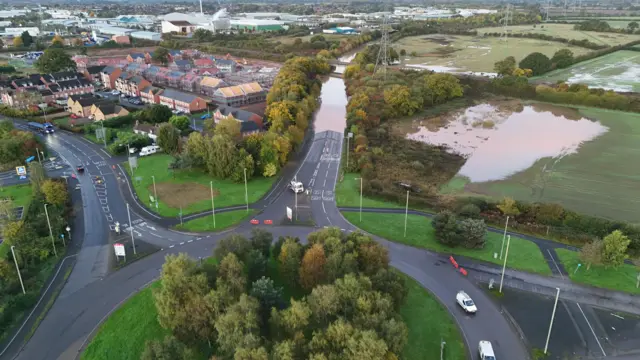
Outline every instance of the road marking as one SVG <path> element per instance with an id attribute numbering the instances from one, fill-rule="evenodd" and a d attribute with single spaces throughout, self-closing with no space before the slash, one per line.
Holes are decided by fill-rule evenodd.
<path id="1" fill-rule="evenodd" d="M 558 271 L 562 279 L 564 279 L 564 277 L 561 270 L 560 269 L 553 256 L 549 249 L 547 249 L 547 251 L 550 256 L 550 257 Z"/>
<path id="2" fill-rule="evenodd" d="M 620 319 L 624 320 L 624 317 L 618 315 L 613 313 L 611 313 L 611 315 Z"/>
<path id="3" fill-rule="evenodd" d="M 152 226 L 149 226 L 149 225 L 145 223 L 145 226 L 150 229 L 154 231 L 156 231 L 156 228 Z"/>
<path id="4" fill-rule="evenodd" d="M 152 232 L 149 232 L 150 234 L 156 237 L 161 238 L 161 236 Z"/>
<path id="5" fill-rule="evenodd" d="M 186 242 L 182 242 L 178 245 L 184 245 L 185 243 Z"/>
<path id="6" fill-rule="evenodd" d="M 174 245 L 170 245 L 169 248 L 173 248 L 176 246 Z"/>
<path id="7" fill-rule="evenodd" d="M 600 349 L 605 357 L 607 356 L 597 336 L 581 307 L 579 303 L 576 303 L 576 305 L 577 305 L 592 333 Z"/>
<path id="8" fill-rule="evenodd" d="M 193 240 L 188 240 L 187 243 L 189 243 L 193 242 Z"/>
<path id="9" fill-rule="evenodd" d="M 103 152 L 110 158 L 112 157 L 110 154 L 103 149 L 99 149 Z"/>
<path id="10" fill-rule="evenodd" d="M 326 211 L 325 207 L 324 202 L 322 202 L 323 211 L 326 215 Z"/>

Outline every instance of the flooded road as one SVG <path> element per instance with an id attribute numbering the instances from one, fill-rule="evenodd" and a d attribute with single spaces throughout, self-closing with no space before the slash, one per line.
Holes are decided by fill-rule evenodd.
<path id="1" fill-rule="evenodd" d="M 316 133 L 329 130 L 338 132 L 342 134 L 346 126 L 346 112 L 347 98 L 345 86 L 343 79 L 331 77 L 328 77 L 321 87 L 321 102 L 320 107 L 315 116 L 314 129 Z"/>
<path id="2" fill-rule="evenodd" d="M 467 177 L 473 182 L 500 180 L 532 166 L 537 160 L 548 157 L 558 159 L 576 152 L 582 143 L 594 139 L 609 129 L 598 122 L 581 117 L 574 109 L 558 107 L 525 106 L 516 110 L 483 103 L 460 112 L 436 120 L 437 124 L 429 123 L 417 124 L 417 131 L 407 134 L 407 138 L 436 145 L 444 145 L 468 159 L 458 174 Z"/>

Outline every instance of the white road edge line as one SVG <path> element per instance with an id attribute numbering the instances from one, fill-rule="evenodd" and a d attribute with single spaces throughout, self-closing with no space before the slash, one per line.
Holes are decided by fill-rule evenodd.
<path id="1" fill-rule="evenodd" d="M 581 312 L 595 339 L 600 349 L 605 357 L 607 356 L 597 336 L 581 307 L 579 303 L 576 303 L 576 304 Z"/>
<path id="2" fill-rule="evenodd" d="M 170 245 L 169 248 L 173 248 L 176 246 L 174 245 Z"/>
<path id="3" fill-rule="evenodd" d="M 130 184 L 126 175 L 122 175 L 125 180 L 127 184 L 131 194 L 132 198 L 139 206 L 141 208 L 147 213 L 153 217 L 157 219 L 161 219 L 162 218 L 154 214 L 149 211 L 143 206 L 138 203 L 133 192 Z M 126 173 L 119 163 L 117 165 L 118 167 L 123 174 L 127 174 Z"/>
<path id="4" fill-rule="evenodd" d="M 107 152 L 103 149 L 101 148 L 100 150 L 106 154 L 109 158 L 112 158 L 112 156 Z"/>
<path id="5" fill-rule="evenodd" d="M 558 271 L 562 279 L 564 279 L 564 276 L 553 256 L 550 250 L 548 248 L 547 251 L 550 256 L 550 257 Z"/>

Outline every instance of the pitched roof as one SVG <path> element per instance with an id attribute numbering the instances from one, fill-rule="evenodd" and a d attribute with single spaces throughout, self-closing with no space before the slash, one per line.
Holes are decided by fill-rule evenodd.
<path id="1" fill-rule="evenodd" d="M 104 115 L 118 114 L 123 108 L 121 106 L 114 104 L 110 102 L 103 102 L 105 103 L 94 104 L 102 113 Z"/>
<path id="2" fill-rule="evenodd" d="M 240 132 L 243 133 L 256 131 L 261 129 L 260 128 L 257 123 L 256 123 L 252 121 L 242 121 L 241 123 Z"/>
<path id="3" fill-rule="evenodd" d="M 139 91 L 146 93 L 152 92 L 155 95 L 159 94 L 163 89 L 149 85 Z"/>
<path id="4" fill-rule="evenodd" d="M 192 94 L 186 93 L 171 89 L 165 89 L 161 95 L 159 96 L 164 97 L 172 99 L 178 101 L 182 102 L 189 103 L 193 102 L 198 96 Z"/>
<path id="5" fill-rule="evenodd" d="M 87 69 L 86 69 L 89 74 L 97 74 L 101 72 L 102 72 L 105 67 L 104 65 L 97 65 L 93 66 L 88 66 Z"/>
<path id="6" fill-rule="evenodd" d="M 220 88 L 215 92 L 222 94 L 222 96 L 226 98 L 228 97 L 232 97 L 241 96 L 245 94 L 239 86 L 231 86 L 229 87 L 224 87 Z"/>
<path id="7" fill-rule="evenodd" d="M 174 61 L 175 65 L 179 67 L 182 67 L 190 65 L 190 60 L 178 59 Z"/>
<path id="8" fill-rule="evenodd" d="M 55 81 L 65 80 L 77 78 L 78 77 L 76 72 L 72 71 L 65 71 L 61 72 L 57 72 L 49 74 L 51 78 Z"/>
<path id="9" fill-rule="evenodd" d="M 134 127 L 135 130 L 141 131 L 147 133 L 152 133 L 152 134 L 157 131 L 158 127 L 158 126 L 154 124 L 144 123 L 137 123 Z"/>
<path id="10" fill-rule="evenodd" d="M 52 91 L 48 89 L 41 89 L 43 90 L 39 90 L 40 95 L 43 96 L 49 96 L 53 95 Z"/>
<path id="11" fill-rule="evenodd" d="M 203 87 L 216 87 L 223 83 L 224 82 L 220 79 L 215 77 L 211 77 L 207 76 L 208 77 L 205 77 L 201 80 L 200 85 Z"/>
<path id="12" fill-rule="evenodd" d="M 169 54 L 174 57 L 180 55 L 181 55 L 182 51 L 180 50 L 169 50 Z"/>
<path id="13" fill-rule="evenodd" d="M 78 95 L 70 95 L 69 98 L 70 98 L 74 101 L 77 101 L 81 99 L 87 98 L 91 98 L 94 96 L 91 94 L 80 94 Z M 52 85 L 49 87 L 53 86 L 55 85 Z"/>
<path id="14" fill-rule="evenodd" d="M 139 76 L 133 76 L 133 77 L 129 79 L 129 82 L 133 83 L 139 86 L 142 81 L 146 81 L 143 77 Z"/>
<path id="15" fill-rule="evenodd" d="M 215 59 L 215 64 L 218 66 L 235 66 L 236 64 L 237 63 L 233 60 L 221 59 Z"/>
<path id="16" fill-rule="evenodd" d="M 107 101 L 91 97 L 86 97 L 76 100 L 77 104 L 78 103 L 83 107 L 91 106 L 91 105 L 104 103 Z"/>
<path id="17" fill-rule="evenodd" d="M 251 82 L 251 83 L 247 83 L 238 85 L 246 94 L 250 94 L 259 92 L 263 91 L 263 89 L 258 82 Z"/>
<path id="18" fill-rule="evenodd" d="M 221 105 L 215 110 L 220 112 L 223 116 L 228 117 L 230 114 L 235 119 L 242 122 L 253 122 L 252 117 L 257 117 L 261 119 L 263 118 L 260 115 L 244 110 L 232 107 Z"/>
<path id="19" fill-rule="evenodd" d="M 194 60 L 194 65 L 199 66 L 210 66 L 214 64 L 213 60 L 209 58 L 202 58 Z"/>
<path id="20" fill-rule="evenodd" d="M 190 26 L 194 25 L 187 21 L 170 21 L 168 22 L 175 26 Z"/>
<path id="21" fill-rule="evenodd" d="M 145 58 L 145 54 L 143 53 L 130 53 L 129 55 L 132 59 Z"/>
<path id="22" fill-rule="evenodd" d="M 60 86 L 57 84 L 50 84 L 48 87 L 51 91 L 55 93 L 60 91 Z"/>
<path id="23" fill-rule="evenodd" d="M 176 71 L 172 71 L 167 74 L 167 77 L 176 78 L 182 78 L 185 74 L 184 72 Z"/>
<path id="24" fill-rule="evenodd" d="M 118 68 L 111 66 L 106 66 L 102 71 L 102 73 L 109 74 L 109 75 L 111 74 L 119 68 Z"/>

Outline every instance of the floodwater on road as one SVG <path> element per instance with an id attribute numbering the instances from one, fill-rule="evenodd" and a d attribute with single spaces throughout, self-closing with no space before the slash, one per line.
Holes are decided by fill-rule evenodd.
<path id="1" fill-rule="evenodd" d="M 466 162 L 460 170 L 458 175 L 468 177 L 471 182 L 479 182 L 499 180 L 531 167 L 537 160 L 550 157 L 559 160 L 563 157 L 575 153 L 583 142 L 590 141 L 609 130 L 599 122 L 582 117 L 575 109 L 548 105 L 505 106 L 503 105 L 481 104 L 447 116 L 415 122 L 411 133 L 407 133 L 407 138 L 436 145 L 443 145 L 467 158 Z"/>
<path id="2" fill-rule="evenodd" d="M 329 130 L 343 133 L 346 126 L 346 112 L 347 98 L 345 86 L 343 79 L 331 77 L 328 77 L 321 87 L 321 101 L 320 106 L 315 115 L 314 128 L 316 133 Z"/>

